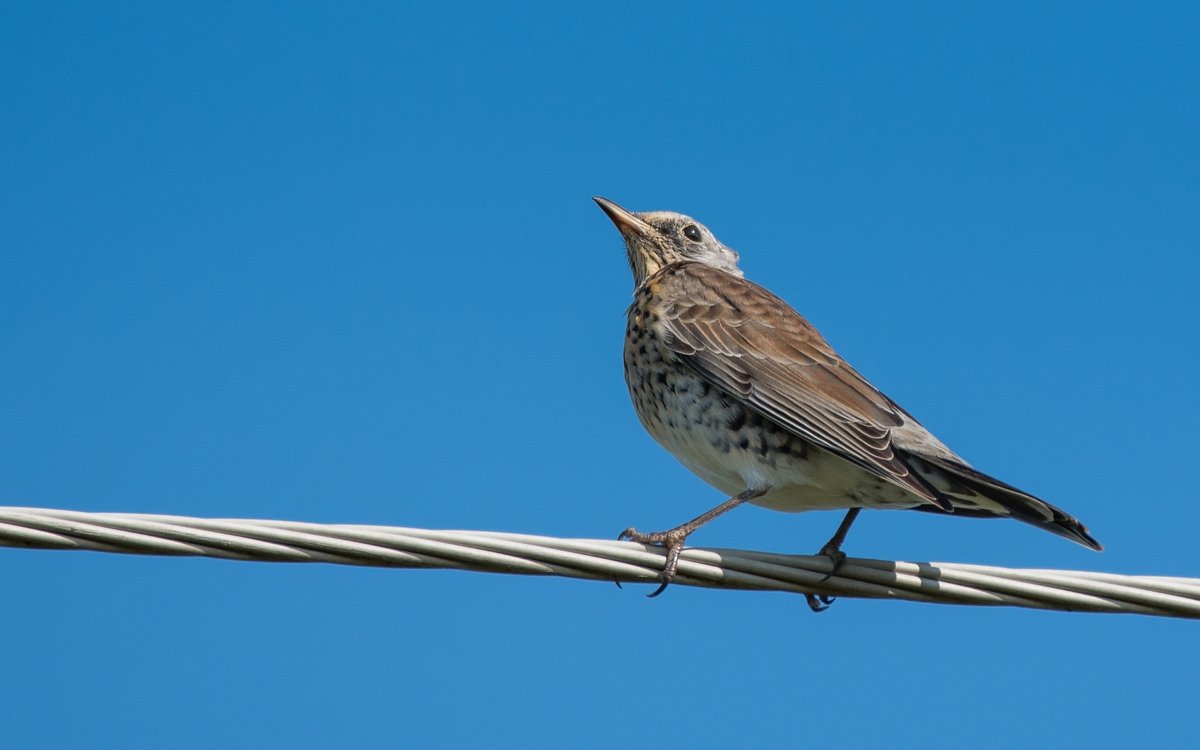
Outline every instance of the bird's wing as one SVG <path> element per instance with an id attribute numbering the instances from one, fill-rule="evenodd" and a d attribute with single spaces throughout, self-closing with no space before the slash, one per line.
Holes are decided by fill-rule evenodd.
<path id="1" fill-rule="evenodd" d="M 841 359 L 811 324 L 771 292 L 747 280 L 701 264 L 687 263 L 665 268 L 648 281 L 668 347 L 685 363 L 716 387 L 781 426 L 940 507 L 951 512 L 950 501 L 914 472 L 893 448 L 892 431 L 912 423 L 912 419 Z"/>

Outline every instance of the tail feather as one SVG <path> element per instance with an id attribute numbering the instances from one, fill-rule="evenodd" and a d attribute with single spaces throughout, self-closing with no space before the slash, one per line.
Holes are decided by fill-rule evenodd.
<path id="1" fill-rule="evenodd" d="M 918 473 L 922 473 L 922 462 L 942 471 L 946 477 L 925 477 L 936 486 L 942 483 L 937 479 L 950 479 L 951 489 L 938 488 L 955 501 L 954 484 L 961 484 L 965 489 L 987 501 L 987 505 L 999 506 L 1000 512 L 984 507 L 971 507 L 969 501 L 963 503 L 955 502 L 954 514 L 975 517 L 1002 517 L 1006 514 L 1013 518 L 1066 538 L 1097 551 L 1104 549 L 1082 523 L 1066 512 L 1036 497 L 963 464 L 937 457 L 922 455 L 912 462 Z M 931 512 L 945 512 L 936 506 L 924 505 L 913 509 Z"/>

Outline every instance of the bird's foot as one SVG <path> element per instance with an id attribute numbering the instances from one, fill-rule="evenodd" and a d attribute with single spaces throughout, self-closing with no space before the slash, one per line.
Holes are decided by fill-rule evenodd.
<path id="1" fill-rule="evenodd" d="M 820 580 L 824 581 L 827 580 L 836 574 L 845 563 L 848 556 L 837 547 L 828 542 L 818 553 L 818 555 L 826 557 L 831 560 L 832 565 L 830 571 Z"/>
<path id="2" fill-rule="evenodd" d="M 840 550 L 838 545 L 831 539 L 817 554 L 829 558 L 832 564 L 830 570 L 820 581 L 825 581 L 835 575 L 844 564 L 847 558 L 846 554 Z M 815 613 L 823 612 L 837 599 L 833 595 L 819 595 L 810 593 L 806 595 L 806 601 L 811 610 Z"/>
<path id="3" fill-rule="evenodd" d="M 817 554 L 829 558 L 832 564 L 830 570 L 821 580 L 823 582 L 835 575 L 844 564 L 847 558 L 840 548 L 850 528 L 861 511 L 861 508 L 850 508 L 835 533 Z M 833 596 L 827 595 L 806 594 L 806 600 L 812 612 L 821 612 L 828 608 L 837 598 Z"/>
<path id="4" fill-rule="evenodd" d="M 688 536 L 705 524 L 743 503 L 763 495 L 769 491 L 769 487 L 757 487 L 752 489 L 748 489 L 736 496 L 730 498 L 714 508 L 683 524 L 666 531 L 647 533 L 642 533 L 631 527 L 626 529 L 618 536 L 618 540 L 627 540 L 664 547 L 667 551 L 666 562 L 660 574 L 661 585 L 649 595 L 650 599 L 662 593 L 674 578 L 684 543 Z"/>
<path id="5" fill-rule="evenodd" d="M 667 587 L 674 578 L 678 565 L 680 554 L 690 530 L 680 527 L 665 531 L 646 533 L 641 532 L 630 526 L 617 537 L 619 541 L 631 541 L 664 547 L 667 551 L 666 562 L 659 576 L 660 586 L 647 597 L 652 598 L 659 596 Z"/>

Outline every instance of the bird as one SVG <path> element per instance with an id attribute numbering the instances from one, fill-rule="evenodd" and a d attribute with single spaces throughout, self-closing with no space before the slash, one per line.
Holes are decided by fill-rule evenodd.
<path id="1" fill-rule="evenodd" d="M 728 496 L 727 500 L 690 521 L 664 531 L 646 533 L 629 526 L 617 538 L 666 548 L 665 562 L 653 598 L 664 592 L 675 576 L 685 540 L 702 525 L 745 503 L 787 512 L 846 509 L 842 523 L 818 553 L 831 559 L 831 576 L 846 559 L 840 547 L 861 509 L 907 509 L 971 517 L 1010 517 L 1100 551 L 1102 547 L 1075 517 L 1035 496 L 973 468 L 841 358 L 814 326 L 777 295 L 744 277 L 738 253 L 721 242 L 706 226 L 686 215 L 668 211 L 632 212 L 605 198 L 593 197 L 623 237 L 634 282 L 633 301 L 628 310 L 624 349 L 624 375 L 637 417 L 652 438 L 701 479 Z M 827 608 L 833 597 L 807 595 L 813 612 Z"/>

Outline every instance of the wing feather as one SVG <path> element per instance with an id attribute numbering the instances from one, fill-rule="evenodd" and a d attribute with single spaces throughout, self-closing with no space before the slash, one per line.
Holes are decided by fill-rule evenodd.
<path id="1" fill-rule="evenodd" d="M 892 431 L 912 423 L 908 416 L 842 360 L 810 323 L 768 290 L 744 279 L 701 264 L 689 263 L 663 269 L 652 281 L 659 297 L 674 301 L 660 308 L 659 320 L 668 347 L 685 363 L 723 392 L 798 435 L 950 512 L 951 502 L 916 473 L 893 448 Z"/>

